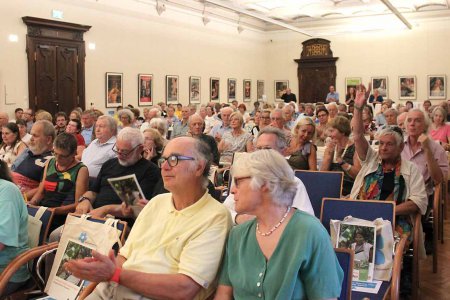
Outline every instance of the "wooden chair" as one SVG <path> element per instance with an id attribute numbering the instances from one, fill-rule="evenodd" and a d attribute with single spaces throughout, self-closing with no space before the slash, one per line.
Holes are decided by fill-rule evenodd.
<path id="1" fill-rule="evenodd" d="M 46 243 L 49 232 L 50 226 L 51 226 L 54 214 L 54 210 L 51 208 L 46 208 L 45 212 L 43 214 L 40 219 L 42 223 L 42 225 L 39 237 L 39 241 L 38 245 L 42 245 Z M 27 204 L 27 208 L 28 212 L 29 215 L 34 217 L 38 211 L 40 207 Z"/>
<path id="2" fill-rule="evenodd" d="M 350 249 L 342 248 L 334 248 L 335 252 L 340 265 L 344 272 L 344 278 L 342 284 L 341 294 L 340 295 L 339 300 L 351 300 L 351 295 L 353 267 L 354 251 Z"/>
<path id="3" fill-rule="evenodd" d="M 443 222 L 441 214 L 442 189 L 443 184 L 435 185 L 434 193 L 433 206 L 433 221 L 432 219 L 433 227 L 433 273 L 437 273 L 438 268 L 438 264 L 437 247 L 439 236 L 440 238 L 441 224 Z"/>
<path id="4" fill-rule="evenodd" d="M 58 247 L 58 241 L 50 244 L 42 246 L 37 247 L 26 251 L 14 259 L 0 275 L 0 295 L 3 293 L 6 286 L 12 276 L 19 268 L 25 264 L 42 256 L 46 252 L 50 250 L 56 250 Z M 117 227 L 120 231 L 121 229 L 120 240 L 123 245 L 127 234 L 128 226 L 125 221 L 120 221 L 117 223 Z M 24 288 L 23 288 L 10 296 L 14 298 L 23 296 L 26 292 L 30 290 L 30 286 L 28 285 Z M 36 285 L 32 286 L 32 288 L 38 288 L 43 291 L 45 286 L 45 282 L 37 280 Z M 93 222 L 103 223 L 108 219 L 104 218 L 89 217 L 89 220 Z M 82 215 L 71 213 L 74 216 L 79 217 Z M 34 269 L 33 272 L 34 273 L 39 271 Z"/>
<path id="5" fill-rule="evenodd" d="M 350 215 L 357 218 L 368 220 L 374 220 L 378 218 L 382 218 L 390 221 L 394 230 L 395 222 L 395 203 L 391 201 L 363 200 L 335 199 L 325 198 L 323 200 L 320 220 L 329 233 L 330 231 L 330 219 L 341 220 Z M 406 242 L 406 237 L 402 237 L 396 246 L 393 267 L 391 282 L 383 282 L 377 296 L 373 294 L 367 294 L 359 292 L 352 292 L 352 296 L 356 299 L 361 299 L 365 297 L 372 299 L 382 299 L 390 294 L 392 300 L 398 299 L 399 295 L 399 286 L 403 255 Z M 414 275 L 413 277 L 413 285 L 414 283 Z M 420 221 L 420 214 L 418 220 Z M 414 257 L 418 257 L 416 254 Z"/>
<path id="6" fill-rule="evenodd" d="M 343 181 L 343 172 L 331 171 L 315 171 L 299 170 L 295 170 L 295 176 L 301 180 L 304 184 L 311 202 L 316 218 L 320 218 L 320 213 L 322 205 L 322 200 L 324 197 L 329 198 L 340 198 L 341 196 Z"/>

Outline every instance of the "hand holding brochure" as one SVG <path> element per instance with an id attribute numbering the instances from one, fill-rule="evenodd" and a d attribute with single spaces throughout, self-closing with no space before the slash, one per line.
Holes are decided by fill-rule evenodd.
<path id="1" fill-rule="evenodd" d="M 139 199 L 145 198 L 141 188 L 138 182 L 135 174 L 114 178 L 109 178 L 108 181 L 118 196 L 121 200 L 123 202 L 128 206 L 134 206 Z"/>

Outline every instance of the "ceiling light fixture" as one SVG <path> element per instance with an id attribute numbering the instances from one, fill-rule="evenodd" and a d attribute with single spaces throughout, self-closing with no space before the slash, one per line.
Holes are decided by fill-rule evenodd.
<path id="1" fill-rule="evenodd" d="M 260 14 L 243 9 L 240 8 L 235 6 L 226 4 L 217 0 L 204 0 L 205 4 L 207 2 L 219 7 L 220 7 L 236 12 L 240 14 L 245 15 L 279 26 L 311 37 L 314 35 L 296 27 L 283 22 L 279 21 L 273 19 Z"/>
<path id="2" fill-rule="evenodd" d="M 164 6 L 164 3 L 161 3 L 157 0 L 156 3 L 156 10 L 159 16 L 160 15 L 166 10 L 165 4 Z"/>

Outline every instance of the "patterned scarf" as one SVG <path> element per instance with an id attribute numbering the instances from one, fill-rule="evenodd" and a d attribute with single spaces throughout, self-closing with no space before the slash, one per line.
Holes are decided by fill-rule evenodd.
<path id="1" fill-rule="evenodd" d="M 376 172 L 370 174 L 365 177 L 363 186 L 361 188 L 359 195 L 359 199 L 374 200 L 380 200 L 381 190 L 383 184 L 384 174 L 382 164 L 380 163 Z M 403 177 L 400 172 L 401 166 L 401 160 L 399 160 L 395 167 L 394 187 L 393 196 L 392 194 L 387 197 L 389 199 L 393 199 L 397 205 L 405 202 L 406 193 L 405 192 L 405 181 Z M 404 235 L 410 236 L 411 230 L 411 224 L 408 216 L 399 216 L 396 221 L 396 230 L 399 234 Z"/>

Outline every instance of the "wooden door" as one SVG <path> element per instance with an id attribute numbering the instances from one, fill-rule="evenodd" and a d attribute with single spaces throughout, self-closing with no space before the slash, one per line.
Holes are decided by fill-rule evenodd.
<path id="1" fill-rule="evenodd" d="M 30 107 L 35 110 L 40 109 L 44 109 L 53 115 L 59 111 L 64 111 L 68 113 L 75 107 L 80 106 L 83 110 L 85 107 L 85 92 L 84 77 L 85 45 L 83 39 L 83 33 L 91 27 L 87 26 L 28 17 L 22 18 L 28 27 L 27 42 L 29 91 Z"/>
<path id="2" fill-rule="evenodd" d="M 336 77 L 336 67 L 335 63 L 338 58 L 333 56 L 330 46 L 330 41 L 323 39 L 311 39 L 301 43 L 303 44 L 303 48 L 300 59 L 294 59 L 298 64 L 298 68 L 297 72 L 299 83 L 298 81 L 299 93 L 299 102 L 308 103 L 325 102 L 326 96 L 329 91 L 329 85 L 335 85 Z"/>

